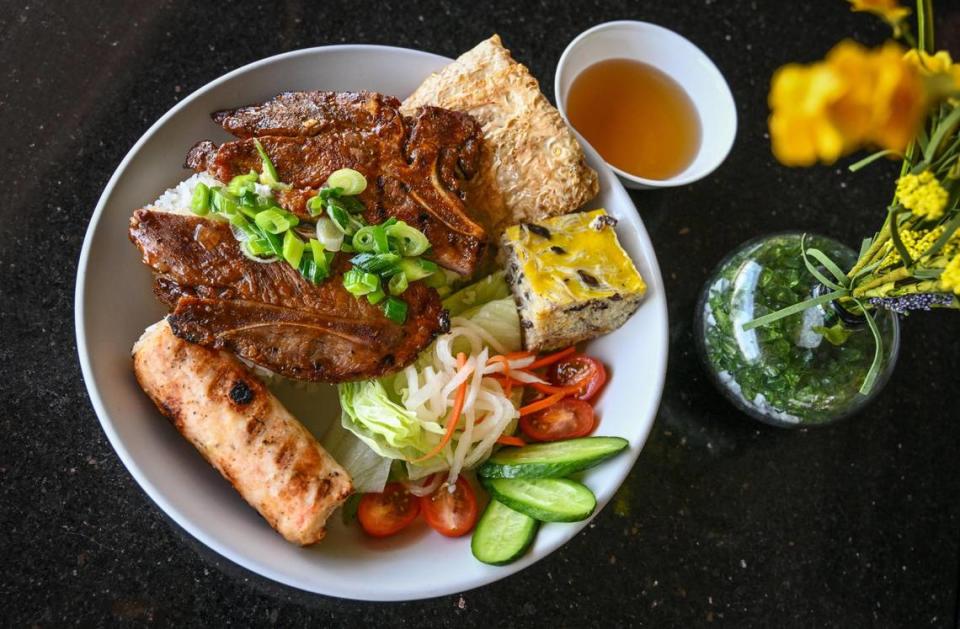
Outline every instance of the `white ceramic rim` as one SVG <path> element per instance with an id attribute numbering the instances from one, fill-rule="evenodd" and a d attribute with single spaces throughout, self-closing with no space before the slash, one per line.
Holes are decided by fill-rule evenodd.
<path id="1" fill-rule="evenodd" d="M 378 601 L 404 601 L 432 598 L 470 590 L 500 580 L 516 573 L 551 554 L 585 528 L 607 503 L 626 478 L 635 463 L 652 427 L 661 400 L 667 367 L 669 330 L 665 293 L 662 276 L 652 243 L 639 215 L 634 217 L 638 224 L 637 234 L 641 247 L 650 252 L 648 263 L 650 274 L 646 279 L 650 290 L 658 291 L 664 296 L 659 302 L 662 324 L 654 338 L 659 339 L 662 359 L 656 370 L 657 378 L 654 389 L 657 393 L 646 426 L 631 438 L 631 446 L 625 456 L 630 460 L 627 472 L 607 496 L 598 496 L 597 508 L 591 517 L 579 523 L 571 535 L 544 547 L 539 554 L 530 553 L 514 563 L 498 567 L 493 577 L 482 574 L 458 580 L 452 584 L 419 589 L 405 593 L 394 592 L 388 595 L 375 594 L 369 589 L 359 591 L 343 587 L 337 583 L 325 583 L 323 588 L 314 588 L 291 579 L 267 565 L 231 551 L 213 537 L 209 536 L 166 499 L 163 494 L 146 476 L 117 434 L 98 390 L 87 344 L 85 313 L 86 279 L 91 243 L 109 198 L 131 161 L 145 143 L 172 117 L 195 99 L 236 76 L 283 59 L 314 54 L 320 50 L 352 51 L 377 50 L 386 52 L 399 51 L 434 57 L 445 62 L 453 61 L 448 58 L 418 50 L 379 45 L 347 44 L 302 49 L 267 57 L 231 71 L 204 85 L 169 110 L 147 130 L 127 153 L 105 186 L 87 228 L 79 259 L 74 302 L 75 314 L 75 333 L 81 370 L 90 400 L 109 442 L 133 477 L 156 505 L 179 526 L 196 539 L 226 559 L 256 574 L 287 586 L 312 593 L 355 600 Z M 616 177 L 611 177 L 612 182 L 630 199 Z M 597 160 L 602 167 L 605 163 L 597 155 Z"/>
<path id="2" fill-rule="evenodd" d="M 634 20 L 617 20 L 596 25 L 578 35 L 567 46 L 558 61 L 555 72 L 554 91 L 558 110 L 568 125 L 572 126 L 567 117 L 565 104 L 560 102 L 560 84 L 561 70 L 566 63 L 571 51 L 587 38 L 599 32 L 626 26 L 633 28 L 639 27 L 661 32 L 678 39 L 680 43 L 689 46 L 702 60 L 707 68 L 715 74 L 724 89 L 720 95 L 727 103 L 733 112 L 732 131 L 728 143 L 719 153 L 715 163 L 696 172 L 686 175 L 682 173 L 678 176 L 662 180 L 639 177 L 623 170 L 604 160 L 604 164 L 621 178 L 647 188 L 661 188 L 681 186 L 697 181 L 709 175 L 724 162 L 732 149 L 736 136 L 738 125 L 735 102 L 726 79 L 709 56 L 691 41 L 682 35 L 659 25 L 647 22 Z"/>

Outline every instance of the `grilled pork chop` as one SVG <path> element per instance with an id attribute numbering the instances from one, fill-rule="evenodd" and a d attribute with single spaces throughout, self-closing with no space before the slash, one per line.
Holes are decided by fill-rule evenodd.
<path id="1" fill-rule="evenodd" d="M 338 382 L 376 377 L 408 365 L 435 336 L 449 325 L 436 292 L 416 281 L 402 295 L 409 307 L 407 321 L 400 326 L 386 318 L 379 308 L 353 296 L 342 287 L 342 274 L 350 265 L 347 256 L 337 256 L 332 277 L 315 286 L 287 263 L 261 264 L 245 258 L 227 223 L 199 217 L 142 209 L 135 212 L 128 229 L 131 241 L 141 250 L 143 261 L 156 272 L 155 292 L 173 311 L 168 323 L 179 338 L 217 349 L 227 349 L 261 366 L 293 379 Z"/>
<path id="2" fill-rule="evenodd" d="M 240 139 L 218 146 L 206 140 L 195 145 L 187 155 L 187 166 L 199 171 L 206 171 L 223 182 L 262 166 L 252 138 L 258 137 L 278 172 L 280 180 L 294 187 L 277 195 L 281 205 L 304 219 L 311 219 L 305 203 L 316 194 L 331 173 L 340 168 L 352 168 L 362 173 L 371 184 L 359 197 L 366 207 L 365 220 L 375 225 L 393 216 L 423 231 L 432 245 L 432 260 L 463 275 L 473 273 L 483 252 L 486 236 L 482 227 L 470 217 L 463 202 L 463 182 L 476 174 L 482 154 L 482 129 L 470 115 L 433 107 L 420 107 L 409 117 L 401 116 L 397 99 L 375 93 L 296 92 L 282 94 L 263 104 L 217 112 L 211 116 L 223 128 Z"/>

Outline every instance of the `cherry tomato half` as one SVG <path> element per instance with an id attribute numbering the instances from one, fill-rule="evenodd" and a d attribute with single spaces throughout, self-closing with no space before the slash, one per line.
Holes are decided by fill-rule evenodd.
<path id="1" fill-rule="evenodd" d="M 590 401 L 599 393 L 606 381 L 607 377 L 606 370 L 600 360 L 581 354 L 576 354 L 551 365 L 546 378 L 554 385 L 563 387 L 580 386 L 580 390 L 575 397 L 582 400 Z"/>
<path id="2" fill-rule="evenodd" d="M 582 400 L 571 398 L 565 398 L 543 410 L 520 417 L 520 429 L 530 438 L 537 441 L 556 441 L 586 436 L 594 429 L 595 421 L 594 410 L 590 404 Z"/>
<path id="3" fill-rule="evenodd" d="M 386 485 L 382 493 L 367 493 L 362 496 L 358 508 L 357 516 L 362 529 L 369 535 L 376 537 L 387 537 L 395 534 L 409 525 L 414 521 L 420 510 L 420 503 L 416 496 L 411 495 L 401 483 L 393 482 Z"/>
<path id="4" fill-rule="evenodd" d="M 457 480 L 453 492 L 449 492 L 449 487 L 446 483 L 442 484 L 431 494 L 421 498 L 421 508 L 425 519 L 431 528 L 448 537 L 460 537 L 470 532 L 476 523 L 478 516 L 478 506 L 476 496 L 470 484 L 461 476 Z"/>

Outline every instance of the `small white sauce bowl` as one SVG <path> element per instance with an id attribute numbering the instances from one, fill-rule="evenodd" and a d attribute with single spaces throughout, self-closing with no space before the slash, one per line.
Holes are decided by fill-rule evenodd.
<path id="1" fill-rule="evenodd" d="M 613 58 L 627 58 L 651 65 L 677 81 L 690 97 L 698 113 L 701 124 L 701 144 L 695 157 L 687 168 L 673 177 L 661 180 L 638 177 L 607 163 L 627 187 L 636 189 L 670 187 L 687 184 L 705 177 L 718 167 L 728 155 L 736 135 L 737 117 L 734 101 L 728 85 L 714 63 L 695 45 L 675 32 L 653 24 L 637 21 L 615 21 L 598 25 L 582 33 L 571 42 L 560 57 L 555 75 L 555 92 L 559 111 L 567 122 L 566 102 L 570 87 L 578 75 L 586 68 L 600 61 Z"/>

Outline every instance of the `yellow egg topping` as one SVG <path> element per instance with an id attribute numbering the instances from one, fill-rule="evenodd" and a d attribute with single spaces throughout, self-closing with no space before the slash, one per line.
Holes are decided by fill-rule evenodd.
<path id="1" fill-rule="evenodd" d="M 606 298 L 619 294 L 645 293 L 646 285 L 629 257 L 620 245 L 613 228 L 615 221 L 602 208 L 594 211 L 569 214 L 542 220 L 535 224 L 524 223 L 507 228 L 504 238 L 513 248 L 522 273 L 532 290 L 539 296 L 559 304 Z"/>

